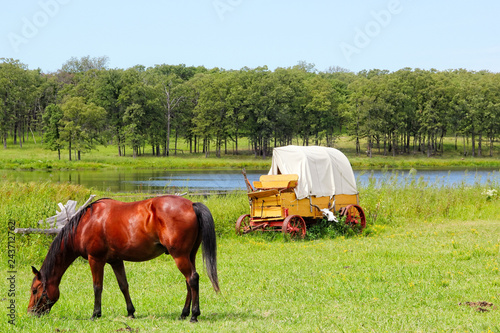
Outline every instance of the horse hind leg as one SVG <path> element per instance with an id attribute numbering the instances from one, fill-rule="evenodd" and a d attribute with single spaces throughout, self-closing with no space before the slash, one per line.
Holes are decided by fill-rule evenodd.
<path id="1" fill-rule="evenodd" d="M 134 313 L 135 313 L 135 309 L 132 303 L 131 298 L 129 292 L 129 286 L 127 281 L 125 269 L 124 264 L 122 260 L 116 262 L 110 263 L 113 269 L 115 275 L 117 279 L 119 287 L 125 299 L 128 313 L 128 317 L 135 318 Z"/>
<path id="2" fill-rule="evenodd" d="M 182 320 L 184 320 L 188 315 L 189 317 L 190 312 L 192 297 L 191 289 L 186 279 L 187 294 L 185 304 L 182 311 L 180 318 Z"/>
<path id="3" fill-rule="evenodd" d="M 192 263 L 188 256 L 182 257 L 174 258 L 177 266 L 186 279 L 187 292 L 186 301 L 183 308 L 180 319 L 185 319 L 191 313 L 191 322 L 197 322 L 197 318 L 200 314 L 199 299 L 199 276 L 195 269 L 195 267 Z"/>

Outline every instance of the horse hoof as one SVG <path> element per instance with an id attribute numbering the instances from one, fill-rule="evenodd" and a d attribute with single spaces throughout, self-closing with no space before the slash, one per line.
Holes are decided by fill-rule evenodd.
<path id="1" fill-rule="evenodd" d="M 192 317 L 190 320 L 191 323 L 197 323 L 198 322 L 197 318 Z"/>
<path id="2" fill-rule="evenodd" d="M 126 317 L 133 319 L 135 319 L 135 315 L 134 314 L 130 314 Z"/>
<path id="3" fill-rule="evenodd" d="M 101 313 L 94 313 L 90 319 L 93 320 L 97 319 L 101 317 Z"/>
<path id="4" fill-rule="evenodd" d="M 186 316 L 181 315 L 178 319 L 181 320 L 185 320 Z"/>

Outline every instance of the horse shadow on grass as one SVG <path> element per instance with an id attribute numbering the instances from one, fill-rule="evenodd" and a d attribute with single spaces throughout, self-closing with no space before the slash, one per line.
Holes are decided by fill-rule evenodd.
<path id="1" fill-rule="evenodd" d="M 249 312 L 242 312 L 244 311 L 236 312 L 225 312 L 212 312 L 202 313 L 198 318 L 199 322 L 203 322 L 214 323 L 222 321 L 233 320 L 237 321 L 246 320 L 263 320 L 269 317 L 267 316 Z M 130 319 L 131 323 L 134 320 L 139 320 L 151 318 L 161 319 L 169 321 L 181 321 L 179 312 L 168 312 L 170 313 L 154 314 L 136 314 L 135 319 Z M 189 322 L 189 317 L 183 320 Z"/>

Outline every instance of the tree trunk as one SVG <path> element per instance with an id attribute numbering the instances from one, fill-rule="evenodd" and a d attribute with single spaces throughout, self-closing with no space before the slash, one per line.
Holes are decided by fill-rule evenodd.
<path id="1" fill-rule="evenodd" d="M 170 107 L 167 111 L 167 130 L 166 147 L 166 151 L 165 156 L 169 157 L 169 146 L 170 142 L 171 124 L 171 116 Z"/>
<path id="2" fill-rule="evenodd" d="M 21 124 L 19 124 L 19 128 L 18 132 L 19 138 L 19 142 L 20 148 L 22 148 L 24 136 L 21 129 Z"/>
<path id="3" fill-rule="evenodd" d="M 427 157 L 430 157 L 431 155 L 431 134 L 429 131 L 427 139 Z"/>
<path id="4" fill-rule="evenodd" d="M 386 156 L 387 156 L 387 134 L 384 134 L 383 145 L 383 155 Z"/>
<path id="5" fill-rule="evenodd" d="M 372 148 L 371 150 L 372 144 L 372 137 L 370 136 L 368 136 L 367 149 L 367 156 L 370 158 L 372 158 Z"/>
<path id="6" fill-rule="evenodd" d="M 72 159 L 71 143 L 71 137 L 68 142 L 69 156 L 69 161 L 73 160 Z"/>
<path id="7" fill-rule="evenodd" d="M 175 135 L 174 150 L 174 155 L 177 155 L 177 149 L 178 137 L 178 133 L 177 129 Z"/>
<path id="8" fill-rule="evenodd" d="M 475 152 L 476 154 L 475 147 L 475 135 L 473 131 L 471 134 L 472 153 L 472 157 L 475 157 L 476 156 Z"/>
<path id="9" fill-rule="evenodd" d="M 465 133 L 463 136 L 463 155 L 466 156 L 467 154 L 466 142 Z"/>
<path id="10" fill-rule="evenodd" d="M 494 156 L 492 155 L 493 147 L 493 142 L 494 136 L 492 133 L 489 137 L 490 144 L 489 147 L 489 157 L 490 157 Z"/>
<path id="11" fill-rule="evenodd" d="M 359 137 L 360 136 L 356 135 L 356 154 L 359 155 L 360 153 L 360 144 Z"/>
<path id="12" fill-rule="evenodd" d="M 478 138 L 478 157 L 481 157 L 482 155 L 482 133 L 479 133 Z"/>
<path id="13" fill-rule="evenodd" d="M 395 157 L 396 155 L 396 144 L 397 144 L 396 140 L 396 136 L 394 133 L 392 136 L 392 148 L 393 146 L 392 152 L 392 156 Z"/>
<path id="14" fill-rule="evenodd" d="M 238 155 L 238 136 L 236 133 L 235 140 L 235 155 Z"/>

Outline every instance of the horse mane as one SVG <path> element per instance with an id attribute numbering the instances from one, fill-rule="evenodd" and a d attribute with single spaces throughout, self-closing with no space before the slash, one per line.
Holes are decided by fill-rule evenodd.
<path id="1" fill-rule="evenodd" d="M 54 239 L 50 247 L 46 257 L 41 267 L 40 272 L 45 281 L 54 267 L 56 262 L 56 258 L 63 248 L 67 248 L 69 244 L 73 239 L 73 236 L 76 231 L 78 226 L 81 219 L 90 208 L 92 212 L 93 205 L 104 199 L 100 199 L 90 204 L 80 210 L 74 215 L 70 219 L 67 223 L 61 230 Z"/>

